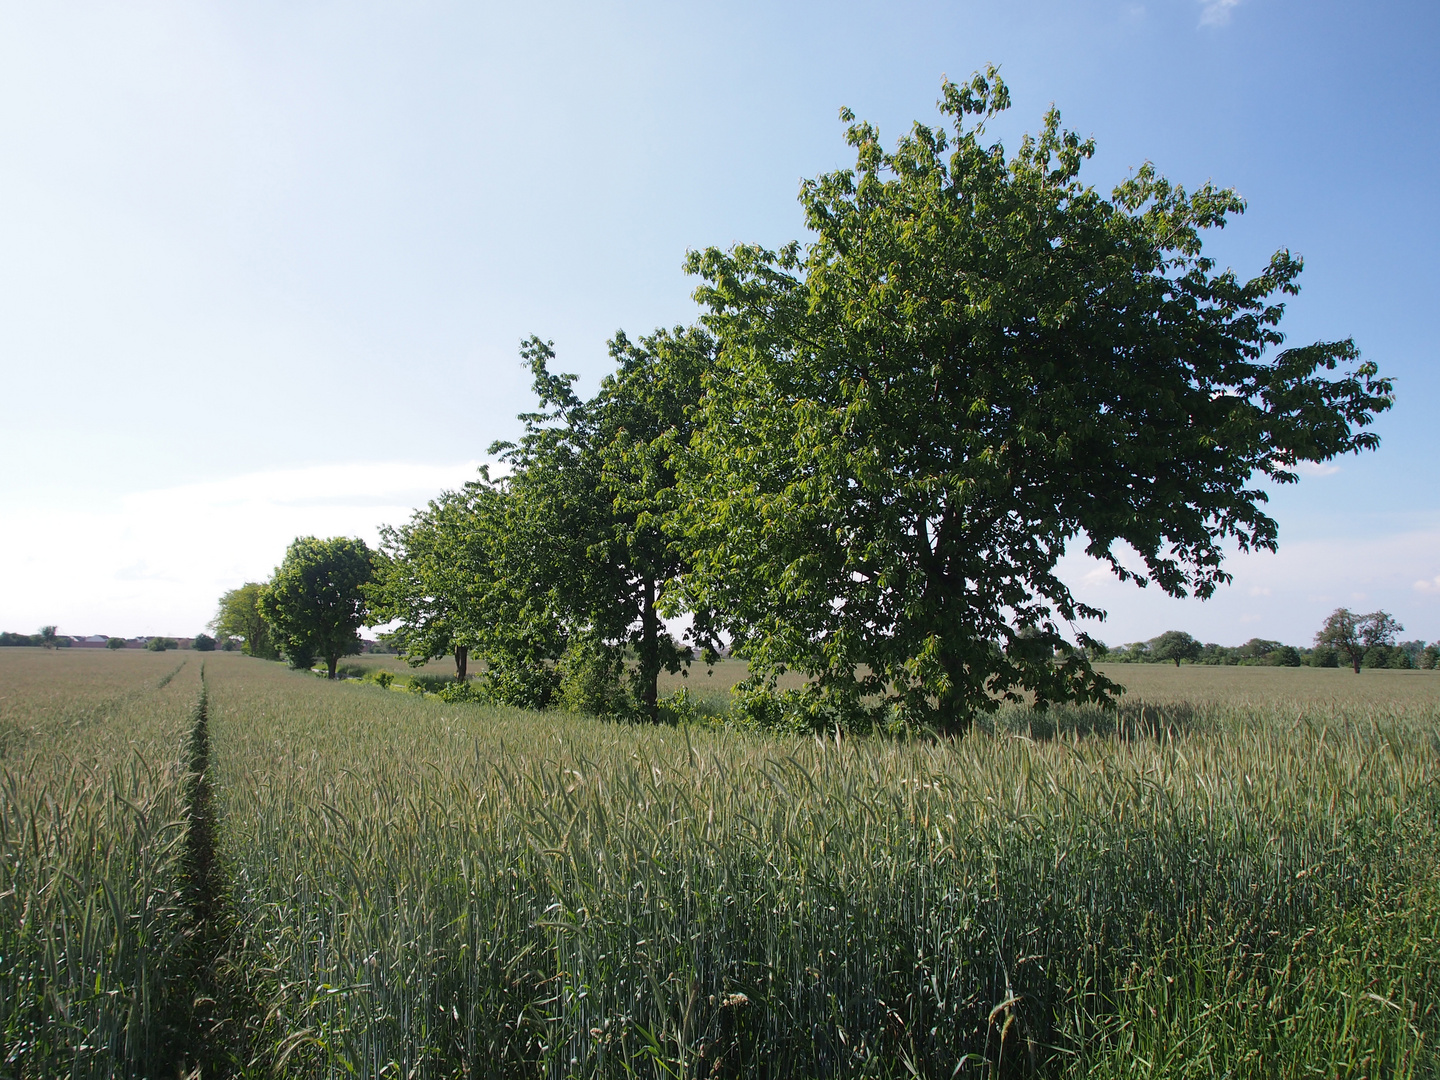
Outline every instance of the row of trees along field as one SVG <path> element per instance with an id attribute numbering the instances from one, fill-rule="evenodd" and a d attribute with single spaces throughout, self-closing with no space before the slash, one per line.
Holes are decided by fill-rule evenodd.
<path id="1" fill-rule="evenodd" d="M 505 466 L 435 500 L 404 525 L 385 529 L 378 553 L 352 541 L 297 540 L 269 588 L 254 586 L 253 648 L 335 659 L 345 621 L 398 622 L 397 641 L 410 660 L 453 654 L 459 673 L 483 659 L 482 692 L 503 703 L 657 715 L 657 676 L 727 643 L 750 664 L 740 707 L 751 719 L 830 726 L 921 725 L 955 732 L 1003 700 L 1106 702 L 1118 687 L 1092 666 L 1092 638 L 1064 628 L 1103 613 L 1077 599 L 1054 572 L 1066 544 L 1077 543 L 1126 581 L 1203 599 L 1228 580 L 1222 546 L 1274 551 L 1278 533 L 1263 486 L 1296 482 L 1296 466 L 1376 447 L 1371 421 L 1392 403 L 1392 386 L 1348 339 L 1282 348 L 1283 297 L 1297 293 L 1302 261 L 1284 249 L 1247 280 L 1202 254 L 1202 237 L 1245 209 L 1237 193 L 1206 184 L 1191 193 L 1143 165 L 1106 197 L 1078 177 L 1095 144 L 1063 128 L 1055 109 L 1012 156 L 985 138 L 985 124 L 1009 105 L 1009 92 L 993 70 L 942 90 L 949 130 L 918 125 L 886 151 L 875 128 L 842 112 L 856 164 L 803 183 L 801 197 L 810 243 L 692 251 L 700 323 L 609 343 L 616 370 L 585 400 L 538 337 L 523 344 L 538 401 L 517 441 L 491 447 Z M 338 583 L 374 577 L 344 597 L 306 569 L 322 545 L 336 545 Z M 330 606 L 318 623 L 287 604 L 308 589 Z M 688 628 L 678 642 L 664 628 L 680 618 Z M 1125 545 L 1140 555 L 1140 570 L 1120 560 Z"/>
<path id="2" fill-rule="evenodd" d="M 1229 647 L 1201 642 L 1184 631 L 1172 630 L 1145 641 L 1131 643 L 1117 648 L 1095 650 L 1095 655 L 1110 663 L 1188 663 L 1231 666 L 1329 667 L 1350 666 L 1358 673 L 1362 667 L 1434 670 L 1440 660 L 1440 642 L 1428 644 L 1423 640 L 1397 641 L 1404 628 L 1388 613 L 1381 611 L 1361 615 L 1340 607 L 1329 616 L 1315 638 L 1314 647 L 1297 647 L 1255 637 L 1239 646 Z"/>
<path id="3" fill-rule="evenodd" d="M 0 632 L 0 647 L 40 647 L 48 649 L 73 647 L 76 639 L 58 634 L 56 625 L 45 625 L 35 635 L 6 631 Z M 112 650 L 134 647 L 161 652 L 181 647 L 176 639 L 160 636 L 154 636 L 131 639 L 111 636 L 106 639 L 105 648 Z M 214 638 L 202 633 L 191 639 L 188 647 L 198 651 L 213 651 L 220 645 Z M 225 645 L 234 647 L 234 643 L 226 641 Z"/>

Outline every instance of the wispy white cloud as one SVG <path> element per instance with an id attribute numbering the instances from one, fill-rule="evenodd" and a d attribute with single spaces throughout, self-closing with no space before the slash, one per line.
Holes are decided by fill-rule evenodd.
<path id="1" fill-rule="evenodd" d="M 1167 629 L 1183 629 L 1205 640 L 1234 645 L 1254 634 L 1299 645 L 1308 643 L 1326 615 L 1337 606 L 1390 611 L 1417 637 L 1440 638 L 1440 581 L 1435 552 L 1440 549 L 1440 523 L 1427 523 L 1425 527 L 1364 538 L 1282 539 L 1278 554 L 1230 552 L 1225 565 L 1235 578 L 1206 602 L 1168 597 L 1154 585 L 1142 590 L 1118 581 L 1108 567 L 1085 556 L 1080 545 L 1073 545 L 1057 569 L 1080 599 L 1110 613 L 1102 624 L 1087 624 L 1088 631 L 1109 642 L 1145 640 Z M 1136 566 L 1139 560 L 1128 550 L 1121 555 L 1125 566 Z"/>
<path id="2" fill-rule="evenodd" d="M 1207 26 L 1222 26 L 1228 24 L 1233 10 L 1239 4 L 1240 0 L 1201 0 L 1202 8 L 1200 24 Z"/>
<path id="3" fill-rule="evenodd" d="M 398 524 L 443 490 L 456 488 L 475 475 L 477 461 L 458 464 L 355 463 L 255 472 L 225 479 L 134 493 L 100 507 L 6 507 L 6 528 L 0 535 L 0 629 L 27 631 L 51 622 L 71 634 L 191 634 L 201 629 L 213 614 L 219 594 L 245 581 L 266 579 L 296 535 L 358 536 L 374 544 L 381 524 Z"/>
<path id="4" fill-rule="evenodd" d="M 1333 475 L 1341 471 L 1341 466 L 1331 463 L 1307 462 L 1298 462 L 1295 467 L 1295 471 L 1301 475 L 1312 477 L 1324 477 Z"/>

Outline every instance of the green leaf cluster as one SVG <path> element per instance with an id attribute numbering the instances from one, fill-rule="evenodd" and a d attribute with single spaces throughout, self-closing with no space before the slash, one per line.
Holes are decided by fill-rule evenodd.
<path id="1" fill-rule="evenodd" d="M 1224 582 L 1223 545 L 1273 551 L 1278 529 L 1253 478 L 1291 484 L 1296 464 L 1375 447 L 1370 420 L 1390 404 L 1391 386 L 1348 340 L 1282 349 L 1280 297 L 1295 293 L 1301 260 L 1284 250 L 1247 280 L 1202 254 L 1202 235 L 1245 209 L 1238 194 L 1209 184 L 1189 193 L 1145 164 L 1106 198 L 1078 177 L 1095 145 L 1064 129 L 1056 109 L 1013 156 L 985 138 L 985 123 L 1010 104 L 1007 89 L 993 69 L 964 85 L 945 83 L 940 107 L 949 129 L 916 125 L 888 151 L 871 125 L 852 122 L 847 134 L 856 165 L 804 183 L 801 199 L 813 240 L 772 251 L 753 245 L 691 253 L 705 325 L 719 343 L 679 487 L 696 565 L 684 588 L 689 602 L 720 613 L 763 688 L 789 668 L 807 675 L 810 710 L 839 720 L 890 716 L 955 731 L 1005 700 L 1104 701 L 1118 689 L 1090 666 L 1076 621 L 1104 614 L 1078 600 L 1055 573 L 1059 556 L 1076 541 L 1123 579 L 1205 599 Z"/>
<path id="2" fill-rule="evenodd" d="M 412 661 L 454 652 L 463 677 L 467 649 L 484 659 L 487 692 L 513 704 L 659 716 L 658 677 L 727 641 L 751 665 L 740 712 L 754 722 L 815 728 L 922 727 L 955 733 L 1004 702 L 1108 702 L 1120 689 L 1091 664 L 1101 645 L 1074 625 L 1105 613 L 1078 600 L 1056 572 L 1061 554 L 1076 544 L 1128 582 L 1204 599 L 1228 581 L 1224 550 L 1275 550 L 1279 532 L 1262 485 L 1295 483 L 1297 465 L 1376 447 L 1372 419 L 1391 405 L 1392 386 L 1348 339 L 1287 348 L 1278 326 L 1303 264 L 1285 249 L 1247 279 L 1203 254 L 1203 237 L 1245 210 L 1239 195 L 1208 183 L 1190 192 L 1143 164 L 1106 196 L 1079 178 L 1095 144 L 1064 128 L 1055 108 L 1011 155 L 985 128 L 1009 103 L 1009 91 L 994 69 L 942 89 L 943 126 L 915 125 L 888 150 L 874 127 L 842 112 L 856 163 L 804 183 L 800 196 L 810 240 L 770 250 L 751 245 L 691 252 L 686 267 L 699 278 L 700 325 L 609 343 L 615 370 L 588 401 L 575 393 L 576 376 L 552 372 L 553 347 L 534 336 L 521 346 L 538 402 L 517 442 L 492 445 L 509 472 L 438 499 L 403 529 L 386 531 L 372 605 L 403 625 L 399 637 Z M 1196 659 L 1201 645 L 1184 634 L 1157 643 L 1168 660 Z M 686 641 L 666 632 L 666 619 L 689 616 Z M 802 674 L 801 686 L 781 687 L 785 672 Z"/>
<path id="3" fill-rule="evenodd" d="M 373 574 L 373 554 L 363 540 L 341 537 L 325 539 L 299 537 L 288 547 L 284 560 L 258 594 L 256 608 L 294 668 L 309 668 L 316 657 L 326 661 L 329 679 L 334 679 L 339 658 L 360 652 L 359 628 L 369 622 L 365 590 Z"/>
<path id="4" fill-rule="evenodd" d="M 260 610 L 259 599 L 265 587 L 262 583 L 248 582 L 238 588 L 227 591 L 220 599 L 217 614 L 209 625 L 221 638 L 236 638 L 241 640 L 243 654 L 262 659 L 278 659 L 278 649 L 271 635 L 270 628 Z"/>

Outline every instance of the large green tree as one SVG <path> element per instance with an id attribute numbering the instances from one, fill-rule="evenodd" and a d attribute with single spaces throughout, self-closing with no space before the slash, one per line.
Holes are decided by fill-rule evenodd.
<path id="1" fill-rule="evenodd" d="M 334 679 L 339 658 L 360 652 L 359 628 L 368 622 L 365 588 L 372 578 L 373 554 L 363 540 L 341 537 L 322 539 L 301 536 L 288 547 L 285 558 L 259 596 L 258 610 L 274 631 L 274 637 L 289 657 L 322 657 L 327 663 L 329 678 Z"/>
<path id="2" fill-rule="evenodd" d="M 444 655 L 454 656 L 457 680 L 466 679 L 471 658 L 483 659 L 487 666 L 486 678 L 499 698 L 542 707 L 546 702 L 545 683 L 554 681 L 544 662 L 558 655 L 554 647 L 536 643 L 526 631 L 525 598 L 512 595 L 497 558 L 502 547 L 512 549 L 521 542 L 503 485 L 492 481 L 487 468 L 460 490 L 443 493 L 402 527 L 383 527 L 373 582 L 367 587 L 373 623 L 399 623 L 389 639 L 413 666 Z"/>
<path id="3" fill-rule="evenodd" d="M 1349 661 L 1355 674 L 1359 675 L 1366 653 L 1372 649 L 1394 645 L 1397 634 L 1405 629 L 1388 613 L 1381 611 L 1364 614 L 1355 613 L 1343 607 L 1332 612 L 1315 636 L 1315 645 L 1333 647 Z"/>
<path id="4" fill-rule="evenodd" d="M 278 658 L 278 651 L 271 635 L 269 626 L 260 611 L 259 598 L 265 587 L 262 583 L 248 582 L 238 588 L 227 591 L 220 599 L 217 614 L 208 626 L 223 638 L 232 637 L 241 639 L 243 653 L 254 657 L 273 660 Z"/>
<path id="5" fill-rule="evenodd" d="M 693 327 L 659 331 L 634 341 L 619 332 L 609 345 L 616 367 L 590 400 L 574 393 L 575 376 L 551 373 L 554 354 L 549 344 L 532 337 L 521 349 L 532 372 L 540 410 L 522 416 L 526 428 L 519 442 L 491 446 L 514 468 L 506 484 L 514 525 L 508 532 L 501 560 L 514 595 L 531 597 L 531 619 L 559 626 L 570 654 L 565 670 L 586 669 L 580 681 L 590 686 L 620 677 L 628 650 L 636 657 L 630 675 L 633 698 L 643 714 L 657 714 L 659 672 L 678 670 L 693 654 L 668 634 L 661 615 L 667 591 L 689 570 L 689 550 L 667 526 L 675 505 L 675 456 L 691 437 L 691 412 L 699 397 L 702 378 L 713 362 L 714 345 L 709 335 Z M 702 615 L 697 624 L 702 634 L 708 625 Z"/>
<path id="6" fill-rule="evenodd" d="M 1079 179 L 1094 144 L 1064 129 L 1055 109 L 1013 155 L 985 138 L 985 123 L 1009 105 L 1008 91 L 993 69 L 963 85 L 944 83 L 941 105 L 951 130 L 917 125 L 889 151 L 875 128 L 844 113 L 856 165 L 804 183 L 800 196 L 812 242 L 771 251 L 751 246 L 692 253 L 689 263 L 719 349 L 684 478 L 689 534 L 699 562 L 688 586 L 692 603 L 723 612 L 760 685 L 788 667 L 811 676 L 803 700 L 820 721 L 882 712 L 956 731 L 1000 699 L 1103 700 L 1117 689 L 1088 664 L 1086 634 L 1067 635 L 1067 624 L 1104 613 L 1078 600 L 1056 573 L 1057 560 L 1073 541 L 1124 579 L 1203 599 L 1226 581 L 1223 548 L 1275 550 L 1278 532 L 1259 481 L 1295 482 L 1295 465 L 1377 446 L 1367 424 L 1390 404 L 1391 387 L 1347 340 L 1282 349 L 1280 296 L 1296 293 L 1301 260 L 1283 250 L 1247 280 L 1202 255 L 1202 234 L 1244 210 L 1239 195 L 1207 184 L 1190 193 L 1143 165 L 1106 197 Z M 1139 553 L 1139 569 L 1121 559 L 1126 546 Z"/>
<path id="7" fill-rule="evenodd" d="M 1173 661 L 1178 668 L 1183 660 L 1194 660 L 1199 657 L 1202 647 L 1201 643 L 1186 632 L 1171 630 L 1163 633 L 1149 642 L 1151 657 L 1158 661 Z"/>

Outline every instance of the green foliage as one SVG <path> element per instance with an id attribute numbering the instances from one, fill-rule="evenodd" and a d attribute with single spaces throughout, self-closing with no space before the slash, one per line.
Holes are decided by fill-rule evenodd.
<path id="1" fill-rule="evenodd" d="M 40 644 L 38 635 L 32 635 L 6 631 L 0 633 L 0 647 L 15 647 L 32 646 Z"/>
<path id="2" fill-rule="evenodd" d="M 240 587 L 227 592 L 220 598 L 218 611 L 210 626 L 222 638 L 238 638 L 243 642 L 242 651 L 247 655 L 262 659 L 275 660 L 279 658 L 279 651 L 272 634 L 271 629 L 260 609 L 260 599 L 265 587 L 262 583 L 248 582 Z"/>
<path id="3" fill-rule="evenodd" d="M 590 638 L 578 637 L 571 642 L 558 664 L 559 683 L 556 704 L 561 710 L 593 716 L 625 717 L 634 713 L 636 704 L 626 691 L 622 681 L 624 670 L 623 657 L 618 651 Z"/>
<path id="4" fill-rule="evenodd" d="M 381 689 L 389 689 L 394 680 L 394 675 L 390 672 L 381 670 L 374 673 L 373 680 Z"/>
<path id="5" fill-rule="evenodd" d="M 1303 666 L 1303 660 L 1299 652 L 1295 647 L 1287 645 L 1280 645 L 1273 653 L 1273 662 L 1276 666 L 1295 667 Z"/>
<path id="6" fill-rule="evenodd" d="M 283 657 L 291 670 L 302 671 L 310 671 L 316 664 L 316 655 L 307 645 L 290 643 L 284 646 L 282 650 Z"/>
<path id="7" fill-rule="evenodd" d="M 761 683 L 787 668 L 807 674 L 832 708 L 844 712 L 901 709 L 955 731 L 1005 699 L 1106 700 L 1116 689 L 1062 638 L 1057 623 L 1102 614 L 1076 599 L 1053 571 L 1067 544 L 1079 537 L 1123 579 L 1156 584 L 1171 595 L 1208 597 L 1224 581 L 1223 544 L 1272 551 L 1278 534 L 1254 475 L 1282 484 L 1296 481 L 1295 465 L 1377 445 L 1366 425 L 1390 404 L 1391 386 L 1348 340 L 1280 350 L 1281 297 L 1295 293 L 1301 262 L 1283 250 L 1247 282 L 1202 255 L 1202 235 L 1244 209 L 1238 195 L 1207 185 L 1190 194 L 1143 166 L 1106 199 L 1078 179 L 1094 145 L 1062 129 L 1057 111 L 1011 156 L 983 139 L 984 123 L 1009 105 L 1009 93 L 993 70 L 964 85 L 944 84 L 942 106 L 952 130 L 917 126 L 889 153 L 868 123 L 848 128 L 856 165 L 805 183 L 801 197 L 813 242 L 769 251 L 750 245 L 691 254 L 706 325 L 720 344 L 683 482 L 687 529 L 698 563 L 684 593 L 693 608 L 720 612 Z M 1060 656 L 1039 661 L 1010 647 L 1026 628 L 1038 631 Z M 1139 552 L 1145 569 L 1130 571 L 1115 553 L 1122 542 Z"/>
<path id="8" fill-rule="evenodd" d="M 500 556 L 503 579 L 520 604 L 511 624 L 527 629 L 531 645 L 497 661 L 506 671 L 561 660 L 574 641 L 586 642 L 569 663 L 570 706 L 585 711 L 615 708 L 632 699 L 643 714 L 658 718 L 658 679 L 661 671 L 676 672 L 691 660 L 692 650 L 674 641 L 664 629 L 661 612 L 678 613 L 677 584 L 690 568 L 690 550 L 668 526 L 676 504 L 676 456 L 692 437 L 691 410 L 700 397 L 702 378 L 713 361 L 713 341 L 699 329 L 675 328 L 633 341 L 619 332 L 609 345 L 618 369 L 604 379 L 595 398 L 583 402 L 572 389 L 576 376 L 551 373 L 552 347 L 532 336 L 521 349 L 532 373 L 540 411 L 521 416 L 526 430 L 518 443 L 490 447 L 514 468 L 507 482 L 508 524 Z M 693 631 L 702 644 L 710 644 L 708 614 L 699 608 L 693 616 Z M 628 694 L 620 689 L 627 647 L 636 656 Z M 491 680 L 498 700 L 517 702 L 497 678 Z M 610 678 L 615 685 L 602 691 L 593 679 Z"/>
<path id="9" fill-rule="evenodd" d="M 177 642 L 173 639 L 161 636 L 150 637 L 145 647 L 148 651 L 157 652 L 162 652 L 178 648 Z"/>
<path id="10" fill-rule="evenodd" d="M 493 550 L 505 527 L 502 490 L 490 482 L 488 471 L 482 468 L 479 480 L 466 484 L 460 491 L 444 493 L 400 528 L 382 527 L 374 577 L 366 589 L 373 623 L 398 623 L 398 628 L 386 636 L 385 644 L 395 649 L 416 667 L 431 659 L 453 654 L 458 679 L 465 680 L 470 653 L 485 654 L 503 632 L 499 629 L 512 614 L 504 605 Z"/>
<path id="11" fill-rule="evenodd" d="M 446 681 L 435 692 L 440 699 L 447 703 L 477 703 L 490 704 L 491 700 L 482 685 L 472 681 L 456 681 Z"/>
<path id="12" fill-rule="evenodd" d="M 1403 628 L 1392 616 L 1382 611 L 1365 614 L 1356 614 L 1345 608 L 1337 608 L 1327 619 L 1315 638 L 1315 645 L 1331 647 L 1347 659 L 1357 675 L 1363 666 L 1389 666 L 1390 648 Z M 1375 662 L 1366 662 L 1367 654 Z"/>
<path id="13" fill-rule="evenodd" d="M 1195 661 L 1200 655 L 1202 646 L 1200 642 L 1187 633 L 1173 630 L 1163 633 L 1149 643 L 1149 655 L 1158 662 L 1173 661 L 1178 668 L 1183 660 Z"/>
<path id="14" fill-rule="evenodd" d="M 339 658 L 360 652 L 359 628 L 367 621 L 366 587 L 372 581 L 373 555 L 363 540 L 340 537 L 324 540 L 301 536 L 290 545 L 282 563 L 258 598 L 258 610 L 294 668 L 309 668 L 317 657 L 325 659 L 329 678 L 334 679 Z"/>
<path id="15" fill-rule="evenodd" d="M 57 635 L 57 627 L 53 625 L 42 626 L 36 636 L 37 643 L 48 649 L 56 647 L 59 643 L 59 639 Z"/>
<path id="16" fill-rule="evenodd" d="M 126 639 L 117 637 L 109 637 L 106 643 L 106 649 L 115 650 L 126 648 L 127 644 Z"/>
<path id="17" fill-rule="evenodd" d="M 207 652 L 214 651 L 216 647 L 216 640 L 212 637 L 204 633 L 200 633 L 195 636 L 192 641 L 192 649 L 196 651 Z"/>

